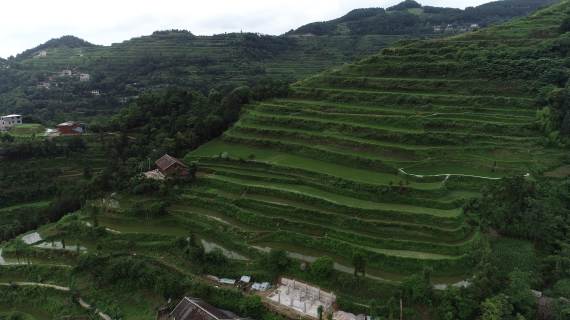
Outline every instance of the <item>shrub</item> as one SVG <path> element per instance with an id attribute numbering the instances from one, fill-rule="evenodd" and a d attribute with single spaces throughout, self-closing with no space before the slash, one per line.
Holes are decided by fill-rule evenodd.
<path id="1" fill-rule="evenodd" d="M 334 261 L 329 257 L 325 256 L 319 258 L 314 262 L 312 264 L 310 269 L 312 276 L 318 279 L 328 279 L 332 276 L 334 269 Z"/>

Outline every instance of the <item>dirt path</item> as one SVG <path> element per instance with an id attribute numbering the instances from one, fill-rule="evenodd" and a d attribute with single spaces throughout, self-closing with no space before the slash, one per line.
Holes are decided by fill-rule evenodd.
<path id="1" fill-rule="evenodd" d="M 502 178 L 489 177 L 473 175 L 455 174 L 446 174 L 426 175 L 421 175 L 411 174 L 404 171 L 402 167 L 401 169 L 400 167 L 399 172 L 405 175 L 419 178 L 430 177 L 444 177 L 447 179 L 446 180 L 453 176 L 462 177 L 467 177 L 484 179 L 489 180 L 501 180 Z M 531 176 L 530 175 L 530 174 L 526 174 L 525 177 Z"/>

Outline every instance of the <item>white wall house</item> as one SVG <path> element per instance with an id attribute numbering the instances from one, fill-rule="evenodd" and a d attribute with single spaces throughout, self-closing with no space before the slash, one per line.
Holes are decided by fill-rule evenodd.
<path id="1" fill-rule="evenodd" d="M 22 116 L 13 114 L 14 115 L 1 116 L 0 119 L 0 130 L 3 131 L 8 130 L 13 127 L 15 126 L 23 123 Z"/>

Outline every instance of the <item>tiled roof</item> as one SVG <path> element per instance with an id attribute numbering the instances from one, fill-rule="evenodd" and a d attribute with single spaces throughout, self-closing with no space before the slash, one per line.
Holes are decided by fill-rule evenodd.
<path id="1" fill-rule="evenodd" d="M 186 165 L 179 160 L 167 154 L 164 155 L 164 156 L 159 159 L 155 162 L 156 166 L 162 171 L 164 171 L 171 167 L 172 165 L 177 164 L 178 164 L 184 167 L 188 167 Z"/>
<path id="2" fill-rule="evenodd" d="M 170 314 L 170 318 L 177 320 L 229 320 L 236 319 L 235 315 L 232 314 L 214 307 L 202 300 L 185 297 L 175 308 Z"/>

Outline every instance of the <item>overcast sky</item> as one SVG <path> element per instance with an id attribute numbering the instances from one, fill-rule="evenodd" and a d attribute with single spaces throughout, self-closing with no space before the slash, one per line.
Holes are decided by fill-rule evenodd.
<path id="1" fill-rule="evenodd" d="M 199 35 L 207 35 L 226 32 L 258 32 L 266 34 L 280 34 L 310 22 L 330 20 L 343 15 L 352 9 L 370 7 L 388 7 L 401 1 L 399 0 L 102 0 L 92 1 L 70 0 L 8 0 L 2 2 L 0 13 L 0 57 L 7 57 L 36 46 L 50 39 L 66 35 L 74 35 L 96 44 L 107 45 L 143 35 L 147 35 L 157 30 L 174 29 L 185 29 Z M 467 6 L 475 6 L 491 0 L 420 0 L 421 4 L 428 5 L 463 8 Z"/>

